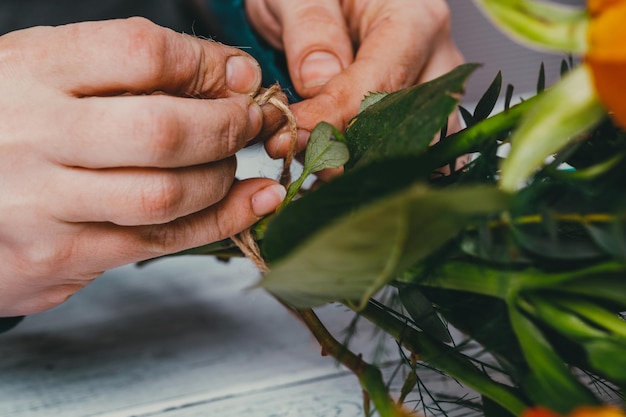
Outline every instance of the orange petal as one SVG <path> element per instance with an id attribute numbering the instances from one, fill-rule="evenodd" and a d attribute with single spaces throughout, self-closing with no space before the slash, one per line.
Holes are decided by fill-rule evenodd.
<path id="1" fill-rule="evenodd" d="M 530 408 L 525 410 L 519 417 L 561 417 L 561 415 L 550 410 L 546 408 L 540 406 L 538 407 Z"/>
<path id="2" fill-rule="evenodd" d="M 613 6 L 624 2 L 623 0 L 587 0 L 587 8 L 591 15 L 596 15 Z"/>
<path id="3" fill-rule="evenodd" d="M 609 406 L 602 407 L 582 407 L 578 408 L 571 413 L 569 417 L 624 417 L 625 415 L 623 411 L 618 408 Z"/>
<path id="4" fill-rule="evenodd" d="M 600 15 L 592 19 L 589 30 L 589 51 L 586 57 L 587 62 L 591 69 L 595 87 L 600 99 L 621 126 L 626 128 L 626 1 L 612 0 L 613 6 L 606 10 Z M 604 0 L 606 4 L 611 0 Z"/>

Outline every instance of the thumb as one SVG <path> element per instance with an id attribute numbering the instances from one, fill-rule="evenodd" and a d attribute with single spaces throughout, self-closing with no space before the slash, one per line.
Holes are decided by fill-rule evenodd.
<path id="1" fill-rule="evenodd" d="M 345 18 L 339 3 L 335 0 L 304 0 L 299 2 L 284 1 L 278 15 L 283 28 L 282 39 L 291 78 L 298 93 L 303 97 L 308 98 L 318 93 L 322 86 L 329 80 L 340 73 L 353 62 L 353 48 Z"/>

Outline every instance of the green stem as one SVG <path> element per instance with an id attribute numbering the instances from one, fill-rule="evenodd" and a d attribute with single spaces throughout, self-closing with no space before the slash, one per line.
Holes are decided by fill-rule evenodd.
<path id="1" fill-rule="evenodd" d="M 460 131 L 447 137 L 430 147 L 428 151 L 428 158 L 434 158 L 431 165 L 437 168 L 462 155 L 475 152 L 479 150 L 481 146 L 493 141 L 505 134 L 515 126 L 529 109 L 532 108 L 537 100 L 537 95 L 493 116 L 483 120 L 471 127 Z"/>
<path id="2" fill-rule="evenodd" d="M 398 406 L 389 395 L 388 389 L 383 380 L 382 374 L 378 368 L 362 360 L 360 356 L 356 355 L 335 339 L 311 309 L 293 309 L 287 307 L 295 313 L 305 324 L 316 339 L 322 348 L 324 353 L 330 355 L 357 376 L 361 385 L 373 403 L 381 417 L 407 417 L 412 415 Z"/>
<path id="3" fill-rule="evenodd" d="M 423 333 L 417 331 L 374 304 L 369 303 L 358 313 L 393 337 L 406 348 L 420 357 L 420 358 L 473 389 L 488 397 L 515 415 L 519 415 L 527 406 L 514 391 L 511 387 L 494 381 L 488 376 L 477 368 L 471 361 L 457 350 L 434 339 Z"/>
<path id="4" fill-rule="evenodd" d="M 506 300 L 523 291 L 554 288 L 567 289 L 567 286 L 582 278 L 623 272 L 625 267 L 623 263 L 611 261 L 574 271 L 558 273 L 546 273 L 535 269 L 529 268 L 522 270 L 509 270 L 497 269 L 482 265 L 477 265 L 469 262 L 451 261 L 444 264 L 432 271 L 426 279 L 420 280 L 417 284 L 425 286 L 460 291 L 465 291 L 478 294 L 495 297 Z"/>

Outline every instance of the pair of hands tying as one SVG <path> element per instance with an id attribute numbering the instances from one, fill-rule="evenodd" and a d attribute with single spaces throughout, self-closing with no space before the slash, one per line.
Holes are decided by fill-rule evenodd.
<path id="1" fill-rule="evenodd" d="M 0 317 L 29 314 L 56 306 L 108 269 L 224 239 L 241 231 L 275 210 L 286 191 L 272 179 L 256 178 L 235 182 L 236 153 L 260 132 L 263 112 L 251 97 L 260 88 L 260 66 L 242 50 L 170 31 L 138 17 L 125 20 L 89 22 L 56 27 L 36 27 L 0 36 L 0 260 Z M 291 106 L 299 126 L 299 150 L 305 147 L 309 131 L 321 120 L 342 128 L 357 111 L 364 95 L 371 91 L 393 91 L 428 80 L 455 68 L 462 60 L 449 34 L 449 11 L 444 0 L 248 0 L 245 7 L 251 24 L 272 46 L 285 51 L 292 81 L 303 101 Z M 276 158 L 286 155 L 289 140 L 287 132 L 280 132 L 265 143 L 268 153 Z"/>

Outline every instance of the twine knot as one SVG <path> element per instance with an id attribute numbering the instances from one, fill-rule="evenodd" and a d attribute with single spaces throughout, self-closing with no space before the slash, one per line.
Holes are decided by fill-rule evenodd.
<path id="1" fill-rule="evenodd" d="M 288 152 L 283 161 L 283 165 L 279 180 L 284 187 L 288 188 L 291 182 L 291 167 L 294 158 L 297 141 L 297 126 L 295 118 L 288 105 L 278 97 L 282 94 L 282 90 L 279 84 L 275 84 L 270 87 L 258 93 L 253 99 L 261 106 L 269 103 L 277 108 L 285 115 L 290 134 L 290 142 Z M 249 228 L 230 238 L 238 247 L 244 255 L 254 263 L 261 273 L 265 274 L 270 270 L 261 253 L 259 247 L 254 239 L 251 228 Z"/>

